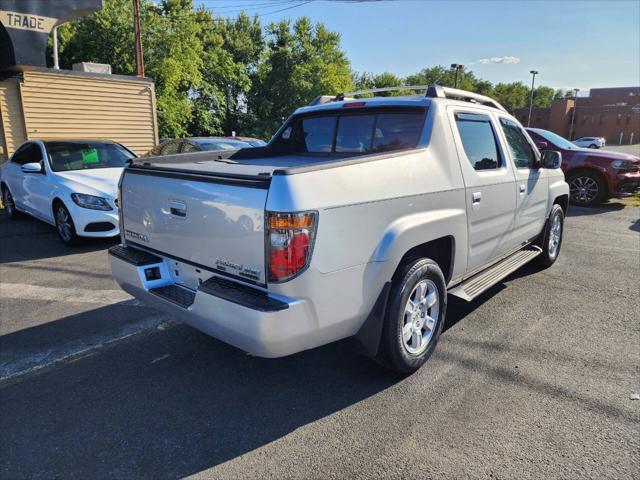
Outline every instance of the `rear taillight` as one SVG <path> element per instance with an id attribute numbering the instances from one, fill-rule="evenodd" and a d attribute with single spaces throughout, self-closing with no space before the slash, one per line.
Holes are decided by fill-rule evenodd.
<path id="1" fill-rule="evenodd" d="M 288 280 L 303 271 L 309 263 L 317 225 L 317 212 L 285 213 L 267 212 L 266 235 L 268 262 L 269 281 L 276 282 Z"/>

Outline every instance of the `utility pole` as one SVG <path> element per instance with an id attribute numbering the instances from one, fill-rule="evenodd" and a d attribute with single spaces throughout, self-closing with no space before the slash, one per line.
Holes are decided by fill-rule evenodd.
<path id="1" fill-rule="evenodd" d="M 534 94 L 534 90 L 535 76 L 540 72 L 533 70 L 529 71 L 532 75 L 531 93 L 530 98 L 529 114 L 528 117 L 527 127 L 531 127 L 530 126 L 532 111 L 532 107 Z"/>
<path id="2" fill-rule="evenodd" d="M 142 42 L 141 34 L 140 17 L 140 4 L 139 0 L 132 0 L 133 4 L 134 30 L 135 49 L 136 65 L 136 72 L 137 76 L 144 77 L 144 64 Z"/>
<path id="3" fill-rule="evenodd" d="M 454 63 L 455 64 L 451 64 L 451 68 L 455 70 L 455 77 L 454 84 L 454 88 L 457 88 L 458 80 L 458 71 L 465 67 L 463 65 Z"/>
<path id="4" fill-rule="evenodd" d="M 571 142 L 573 134 L 575 117 L 577 104 L 577 95 L 580 90 L 579 88 L 575 88 L 573 89 L 574 93 L 574 103 L 571 121 L 571 123 L 569 135 L 569 139 Z"/>

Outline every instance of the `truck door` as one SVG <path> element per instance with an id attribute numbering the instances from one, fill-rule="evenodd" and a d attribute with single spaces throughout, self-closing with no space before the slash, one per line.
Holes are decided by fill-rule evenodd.
<path id="1" fill-rule="evenodd" d="M 516 219 L 511 242 L 515 248 L 528 243 L 539 235 L 545 225 L 548 199 L 548 173 L 540 164 L 538 154 L 530 140 L 522 128 L 516 121 L 504 116 L 499 116 L 500 127 L 507 146 L 508 154 L 514 167 L 516 183 L 515 187 L 516 195 Z"/>
<path id="2" fill-rule="evenodd" d="M 494 119 L 486 110 L 470 108 L 449 107 L 448 113 L 465 186 L 468 233 L 468 253 L 467 272 L 477 271 L 510 250 L 516 210 L 515 179 L 512 167 L 506 160 L 498 135 L 498 128 Z"/>

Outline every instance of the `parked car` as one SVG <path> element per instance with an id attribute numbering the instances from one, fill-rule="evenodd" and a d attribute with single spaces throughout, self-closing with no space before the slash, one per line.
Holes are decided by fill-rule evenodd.
<path id="1" fill-rule="evenodd" d="M 585 206 L 591 206 L 599 204 L 613 197 L 623 197 L 633 194 L 640 186 L 640 157 L 618 152 L 591 149 L 578 147 L 571 142 L 550 131 L 534 128 L 527 129 L 540 150 L 553 150 L 561 152 L 563 160 L 562 167 L 571 189 L 571 202 L 576 205 Z"/>
<path id="2" fill-rule="evenodd" d="M 352 99 L 359 93 L 319 98 L 310 106 L 300 108 L 286 121 L 266 148 L 226 152 L 194 152 L 180 162 L 170 157 L 144 158 L 125 169 L 121 184 L 123 243 L 108 251 L 113 275 L 125 291 L 211 335 L 261 357 L 280 357 L 349 337 L 363 351 L 397 372 L 408 373 L 420 367 L 433 352 L 445 322 L 448 293 L 470 301 L 532 259 L 547 268 L 558 259 L 569 192 L 560 168 L 561 154 L 550 150 L 540 154 L 519 122 L 490 97 L 431 85 L 425 95 Z"/>
<path id="3" fill-rule="evenodd" d="M 145 157 L 152 156 L 169 155 L 194 152 L 203 151 L 226 150 L 236 150 L 254 147 L 249 143 L 233 139 L 229 139 L 222 137 L 194 137 L 190 138 L 181 138 L 172 140 L 168 140 L 158 145 L 142 156 Z"/>
<path id="4" fill-rule="evenodd" d="M 604 148 L 606 144 L 605 138 L 601 137 L 582 137 L 575 140 L 574 139 L 572 143 L 579 147 L 590 148 L 595 149 Z"/>
<path id="5" fill-rule="evenodd" d="M 264 140 L 252 137 L 236 136 L 230 136 L 225 138 L 235 140 L 237 140 L 245 142 L 255 147 L 260 147 L 265 146 L 268 144 Z"/>
<path id="6" fill-rule="evenodd" d="M 5 164 L 0 167 L 0 185 L 5 212 L 13 220 L 21 211 L 54 226 L 63 243 L 69 245 L 77 243 L 80 237 L 111 237 L 119 235 L 118 208 L 116 201 L 117 185 L 124 167 L 136 156 L 125 147 L 115 142 L 96 140 L 67 140 L 53 141 L 31 140 L 22 144 Z"/>

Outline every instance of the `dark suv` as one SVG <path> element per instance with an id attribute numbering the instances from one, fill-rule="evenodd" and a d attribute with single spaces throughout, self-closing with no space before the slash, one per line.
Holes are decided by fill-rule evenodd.
<path id="1" fill-rule="evenodd" d="M 610 151 L 597 150 L 579 147 L 560 136 L 547 130 L 532 128 L 528 128 L 527 131 L 540 150 L 553 150 L 562 152 L 562 167 L 566 180 L 570 187 L 570 198 L 572 203 L 576 205 L 589 206 L 601 203 L 612 197 L 623 197 L 634 193 L 640 186 L 640 158 L 632 155 Z"/>

